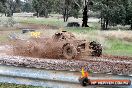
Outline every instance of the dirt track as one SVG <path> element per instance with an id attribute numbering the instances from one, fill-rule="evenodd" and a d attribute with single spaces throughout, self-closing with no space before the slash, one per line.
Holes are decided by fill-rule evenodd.
<path id="1" fill-rule="evenodd" d="M 104 73 L 120 74 L 127 75 L 132 75 L 132 57 L 128 57 L 122 56 L 124 57 L 119 56 L 103 55 L 100 57 L 90 57 L 86 56 L 82 58 L 70 60 L 64 59 L 54 59 L 38 58 L 25 57 L 19 56 L 15 56 L 5 55 L 6 52 L 5 51 L 10 52 L 8 51 L 13 49 L 12 48 L 8 46 L 2 46 L 0 51 L 2 53 L 5 53 L 2 55 L 1 53 L 0 59 L 0 64 L 12 65 L 16 66 L 29 67 L 42 68 L 46 69 L 63 70 L 77 71 L 81 71 L 81 68 L 84 67 L 85 67 L 85 69 L 89 71 L 92 70 L 93 72 Z"/>
<path id="2" fill-rule="evenodd" d="M 3 56 L 1 53 L 0 60 L 0 64 L 3 64 L 17 66 L 27 67 L 42 68 L 47 69 L 62 70 L 77 71 L 81 71 L 82 66 L 83 67 L 87 70 L 90 71 L 90 70 L 94 72 L 101 73 L 106 73 L 117 74 L 128 75 L 132 75 L 132 57 L 125 57 L 115 56 L 107 55 L 103 55 L 100 57 L 85 57 L 81 59 L 75 59 L 71 60 L 63 59 L 54 59 L 38 58 L 25 57 L 19 56 L 15 56 L 7 55 L 3 54 Z M 3 47 L 3 49 L 7 50 L 6 49 L 10 50 L 11 49 L 8 45 L 7 47 Z M 1 49 L 2 51 L 2 46 Z"/>
<path id="3" fill-rule="evenodd" d="M 29 67 L 42 68 L 47 69 L 62 70 L 77 71 L 81 71 L 82 66 L 83 68 L 84 66 L 85 70 L 90 71 L 90 70 L 94 72 L 101 73 L 108 73 L 117 74 L 128 75 L 132 75 L 132 61 L 120 62 L 119 62 L 115 60 L 112 61 L 114 62 L 108 61 L 100 61 L 92 60 L 88 60 L 88 57 L 87 60 L 74 60 L 58 59 L 53 59 L 37 58 L 25 57 L 17 56 L 13 56 L 1 55 L 0 58 L 0 64 L 3 64 L 16 66 Z M 104 59 L 106 58 L 101 58 Z"/>

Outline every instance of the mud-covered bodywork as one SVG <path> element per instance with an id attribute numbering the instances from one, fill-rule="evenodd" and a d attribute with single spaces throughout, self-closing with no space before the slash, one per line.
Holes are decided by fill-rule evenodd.
<path id="1" fill-rule="evenodd" d="M 15 54 L 19 55 L 23 55 L 35 57 L 50 58 L 62 58 L 71 59 L 78 58 L 76 57 L 86 54 L 84 55 L 91 56 L 100 56 L 102 53 L 102 49 L 101 45 L 95 42 L 96 41 L 88 42 L 85 40 L 80 40 L 76 39 L 74 35 L 72 33 L 64 31 L 60 31 L 62 32 L 58 32 L 54 34 L 51 38 L 32 38 L 28 40 L 20 40 L 16 42 L 15 41 L 14 49 L 13 49 Z"/>
<path id="2" fill-rule="evenodd" d="M 55 43 L 53 44 L 58 43 L 57 45 L 59 46 L 57 47 L 62 49 L 62 52 L 61 52 L 64 57 L 68 59 L 70 59 L 75 58 L 83 53 L 86 53 L 87 55 L 94 56 L 100 56 L 102 53 L 102 49 L 101 45 L 95 42 L 96 41 L 88 42 L 85 40 L 80 40 L 76 39 L 74 35 L 72 33 L 64 31 L 60 32 L 54 34 L 52 38 L 54 42 Z"/>

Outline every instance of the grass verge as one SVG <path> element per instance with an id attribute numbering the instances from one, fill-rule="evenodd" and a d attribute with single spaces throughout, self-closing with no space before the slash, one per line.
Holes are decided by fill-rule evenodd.
<path id="1" fill-rule="evenodd" d="M 125 39 L 128 39 L 126 38 L 122 39 L 122 40 L 117 37 L 109 38 L 107 35 L 107 37 L 102 34 L 104 34 L 106 34 L 110 32 L 108 31 L 103 31 L 104 32 L 97 30 L 95 30 L 97 29 L 93 27 L 89 28 L 91 27 L 87 28 L 68 28 L 65 30 L 75 33 L 78 38 L 81 39 L 92 40 L 97 41 L 101 43 L 103 47 L 103 53 L 105 54 L 109 54 L 123 56 L 132 56 L 132 42 L 131 42 Z M 114 35 L 115 37 L 118 33 L 118 31 L 115 31 Z M 126 34 L 125 31 L 124 34 Z M 110 34 L 109 36 L 111 36 Z"/>
<path id="2" fill-rule="evenodd" d="M 0 88 L 42 88 L 44 87 L 40 87 L 28 85 L 21 85 L 17 84 L 5 83 L 0 83 Z"/>
<path id="3" fill-rule="evenodd" d="M 63 26 L 63 22 L 64 23 L 62 19 L 46 18 L 36 18 L 30 17 L 32 18 L 15 18 L 15 21 L 18 22 L 26 24 L 30 23 L 37 24 L 42 24 L 56 26 Z"/>

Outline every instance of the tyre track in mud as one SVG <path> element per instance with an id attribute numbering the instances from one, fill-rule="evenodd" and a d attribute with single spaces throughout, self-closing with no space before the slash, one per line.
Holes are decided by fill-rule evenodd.
<path id="1" fill-rule="evenodd" d="M 118 63 L 116 62 L 123 63 L 129 63 L 127 64 L 132 63 L 132 57 L 129 57 L 125 56 L 127 57 L 123 56 L 124 57 L 118 56 L 114 56 L 110 55 L 112 56 L 108 55 L 103 55 L 99 57 L 88 57 L 82 58 L 82 60 L 93 61 L 100 61 L 107 62 L 108 61 L 114 63 Z M 78 60 L 79 60 L 79 59 L 78 58 Z"/>
<path id="2" fill-rule="evenodd" d="M 54 59 L 38 58 L 25 57 L 19 56 L 15 56 L 1 55 L 0 58 L 0 64 L 6 65 L 19 66 L 26 67 L 30 67 L 44 69 L 60 70 L 75 71 L 81 71 L 81 68 L 84 67 L 84 69 L 88 71 L 92 71 L 94 73 L 99 73 L 114 74 L 123 75 L 132 76 L 132 63 L 131 63 L 132 61 L 126 60 L 128 61 L 123 60 L 126 62 L 117 61 L 115 60 L 111 61 L 105 59 L 107 58 L 103 58 L 102 59 L 103 60 L 99 60 L 98 61 L 99 57 L 97 58 L 94 57 L 93 59 L 91 58 L 90 60 L 89 57 L 86 61 L 86 58 L 81 60 L 79 59 L 80 60 L 76 60 L 72 59 L 74 60 L 58 59 Z M 100 57 L 100 59 L 101 59 L 101 57 Z M 103 61 L 104 60 L 106 61 Z"/>

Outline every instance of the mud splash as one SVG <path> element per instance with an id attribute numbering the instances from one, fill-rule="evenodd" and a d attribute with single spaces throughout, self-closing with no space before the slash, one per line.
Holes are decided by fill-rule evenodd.
<path id="1" fill-rule="evenodd" d="M 51 42 L 54 40 L 47 38 L 31 38 L 27 40 L 14 40 L 12 41 L 13 43 L 12 42 L 13 46 L 13 55 L 27 56 L 31 57 L 46 58 L 60 58 L 59 53 L 61 53 L 61 51 L 57 48 L 53 50 L 52 49 L 53 44 L 55 46 L 53 47 L 58 46 L 60 45 L 56 45 Z"/>
<path id="2" fill-rule="evenodd" d="M 16 55 L 20 55 L 33 57 L 46 58 L 61 58 L 72 59 L 76 59 L 80 57 L 85 55 L 88 56 L 100 56 L 102 53 L 102 48 L 100 44 L 94 41 L 90 42 L 85 41 L 87 40 L 80 40 L 76 39 L 74 35 L 72 33 L 64 31 L 60 32 L 58 32 L 54 34 L 51 38 L 41 38 L 43 37 L 35 38 L 29 38 L 28 40 L 24 40 L 18 39 L 12 40 L 13 50 L 13 54 Z"/>

